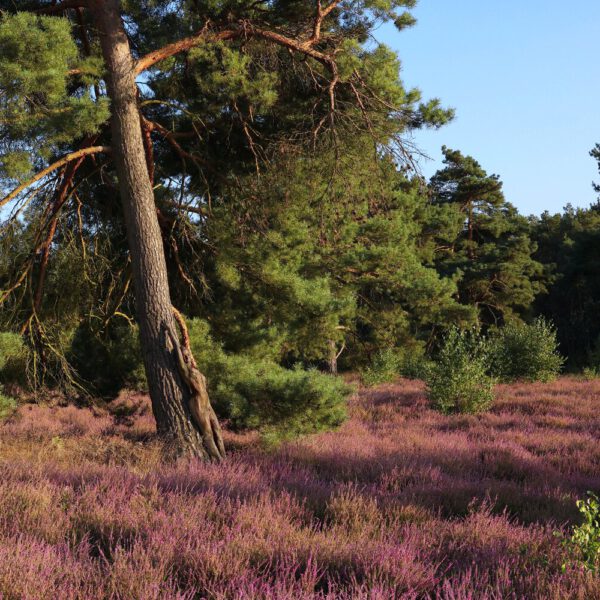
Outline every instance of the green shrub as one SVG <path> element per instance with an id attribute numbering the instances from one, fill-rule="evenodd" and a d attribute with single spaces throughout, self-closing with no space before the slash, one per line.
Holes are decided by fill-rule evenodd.
<path id="1" fill-rule="evenodd" d="M 571 560 L 582 565 L 588 570 L 593 572 L 597 572 L 600 565 L 600 499 L 594 494 L 588 491 L 588 497 L 584 500 L 578 500 L 576 504 L 584 519 L 582 524 L 574 527 L 570 538 L 564 541 L 566 547 Z M 567 567 L 567 563 L 564 563 L 563 569 Z"/>
<path id="2" fill-rule="evenodd" d="M 17 404 L 14 399 L 4 395 L 2 392 L 2 388 L 0 386 L 0 420 L 4 419 L 10 416 L 16 409 Z"/>
<path id="3" fill-rule="evenodd" d="M 212 403 L 219 416 L 230 420 L 232 426 L 239 429 L 248 428 L 259 429 L 272 440 L 329 429 L 338 425 L 346 418 L 346 398 L 352 390 L 340 378 L 320 373 L 314 370 L 287 369 L 269 360 L 261 360 L 245 355 L 226 355 L 218 344 L 211 339 L 209 324 L 199 319 L 192 319 L 188 324 L 192 350 L 201 370 L 206 374 Z"/>
<path id="4" fill-rule="evenodd" d="M 369 386 L 390 382 L 399 376 L 411 379 L 424 379 L 430 367 L 430 362 L 425 358 L 423 349 L 417 346 L 404 349 L 392 348 L 387 348 L 376 353 L 371 365 L 360 372 L 361 379 L 364 385 Z"/>
<path id="5" fill-rule="evenodd" d="M 444 338 L 436 361 L 429 370 L 426 378 L 428 399 L 434 408 L 446 414 L 455 413 L 478 413 L 489 408 L 494 400 L 493 390 L 494 380 L 487 374 L 488 366 L 488 345 L 486 340 L 475 331 L 462 332 L 454 327 Z"/>
<path id="6" fill-rule="evenodd" d="M 16 356 L 22 353 L 23 349 L 23 342 L 21 337 L 17 334 L 9 332 L 0 332 L 0 370 L 3 370 L 12 356 Z"/>
<path id="7" fill-rule="evenodd" d="M 547 382 L 556 379 L 562 367 L 564 360 L 558 351 L 558 344 L 555 328 L 540 316 L 532 324 L 514 323 L 497 330 L 491 335 L 491 373 L 504 381 L 512 381 L 519 380 Z"/>
<path id="8" fill-rule="evenodd" d="M 28 351 L 21 336 L 17 334 L 9 332 L 0 332 L 0 381 L 6 383 L 16 383 L 22 385 L 27 384 L 27 373 Z"/>
<path id="9" fill-rule="evenodd" d="M 393 381 L 400 373 L 401 361 L 401 357 L 395 349 L 387 348 L 377 352 L 374 357 L 371 365 L 361 371 L 360 375 L 362 381 L 365 386 L 373 386 L 379 384 Z"/>
<path id="10" fill-rule="evenodd" d="M 410 354 L 406 353 L 400 365 L 400 372 L 401 376 L 410 379 L 417 379 L 426 380 L 434 363 L 430 360 L 422 353 L 418 353 Z"/>
<path id="11" fill-rule="evenodd" d="M 345 398 L 350 390 L 340 378 L 320 373 L 314 370 L 286 369 L 272 362 L 251 360 L 244 356 L 231 356 L 226 359 L 220 372 L 209 374 L 209 387 L 213 401 L 218 411 L 229 419 L 234 427 L 260 429 L 271 437 L 284 438 L 330 429 L 342 423 L 346 417 Z"/>
<path id="12" fill-rule="evenodd" d="M 592 381 L 600 377 L 600 372 L 597 367 L 584 367 L 581 373 L 582 378 L 587 381 Z"/>
<path id="13" fill-rule="evenodd" d="M 74 334 L 68 354 L 69 361 L 82 380 L 90 386 L 90 391 L 104 398 L 115 398 L 123 388 L 142 390 L 147 389 L 139 341 L 138 328 L 129 324 L 126 320 L 114 320 L 102 331 L 97 331 L 88 323 L 82 324 Z"/>

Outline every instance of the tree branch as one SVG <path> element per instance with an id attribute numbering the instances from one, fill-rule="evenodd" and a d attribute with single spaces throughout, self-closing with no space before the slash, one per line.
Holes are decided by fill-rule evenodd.
<path id="1" fill-rule="evenodd" d="M 89 155 L 101 153 L 109 154 L 113 150 L 108 146 L 91 146 L 93 147 L 84 148 L 72 153 L 66 155 L 43 170 L 39 172 L 30 179 L 17 187 L 5 197 L 0 200 L 0 208 L 18 196 L 23 191 L 52 172 L 73 161 Z"/>
<path id="2" fill-rule="evenodd" d="M 206 217 L 208 214 L 208 210 L 203 207 L 196 207 L 173 201 L 163 199 L 162 201 L 166 206 L 171 207 L 176 209 Z"/>
<path id="3" fill-rule="evenodd" d="M 155 172 L 154 151 L 151 136 L 151 132 L 152 130 L 149 123 L 140 112 L 140 117 L 143 140 L 149 177 L 151 185 L 154 186 Z"/>
<path id="4" fill-rule="evenodd" d="M 184 150 L 178 142 L 177 142 L 173 133 L 158 123 L 153 121 L 148 121 L 142 114 L 142 122 L 148 133 L 156 130 L 162 135 L 184 162 L 186 158 L 190 160 L 199 167 L 205 165 L 205 161 L 198 157 Z"/>
<path id="5" fill-rule="evenodd" d="M 76 173 L 79 168 L 85 159 L 85 155 L 71 162 L 66 166 L 63 178 L 56 196 L 52 209 L 52 217 L 48 229 L 47 235 L 42 245 L 42 253 L 40 261 L 40 267 L 37 287 L 34 300 L 34 311 L 38 313 L 42 301 L 48 263 L 50 255 L 50 250 L 57 228 L 60 211 L 69 198 L 69 191 Z M 84 145 L 95 142 L 95 138 L 88 138 L 84 141 Z"/>
<path id="6" fill-rule="evenodd" d="M 234 30 L 225 30 L 215 34 L 208 31 L 207 24 L 198 34 L 183 39 L 163 47 L 150 53 L 139 59 L 135 65 L 134 71 L 137 76 L 157 63 L 179 53 L 190 49 L 197 45 L 204 40 L 209 39 L 216 41 L 220 41 L 232 39 L 240 35 L 242 31 Z"/>
<path id="7" fill-rule="evenodd" d="M 322 24 L 325 18 L 340 4 L 341 0 L 335 0 L 330 3 L 326 8 L 323 8 L 321 0 L 317 0 L 317 12 L 313 26 L 313 33 L 310 41 L 313 45 L 318 42 L 321 36 L 321 30 Z"/>
<path id="8" fill-rule="evenodd" d="M 307 40 L 300 40 L 288 37 L 275 31 L 261 29 L 247 23 L 244 30 L 248 36 L 254 36 L 274 43 L 313 58 L 319 62 L 331 68 L 335 63 L 334 59 L 330 56 L 313 48 L 314 43 L 312 37 Z"/>
<path id="9" fill-rule="evenodd" d="M 335 64 L 333 58 L 317 50 L 313 46 L 319 40 L 313 36 L 307 40 L 300 40 L 288 37 L 275 31 L 261 29 L 248 22 L 241 22 L 238 29 L 228 29 L 212 34 L 208 29 L 208 24 L 197 34 L 174 43 L 152 52 L 139 59 L 134 67 L 134 71 L 137 76 L 155 64 L 165 59 L 192 48 L 205 40 L 218 41 L 230 40 L 240 37 L 255 37 L 270 41 L 284 47 L 311 57 L 330 68 Z M 338 2 L 334 2 L 323 11 L 324 16 L 330 13 Z"/>

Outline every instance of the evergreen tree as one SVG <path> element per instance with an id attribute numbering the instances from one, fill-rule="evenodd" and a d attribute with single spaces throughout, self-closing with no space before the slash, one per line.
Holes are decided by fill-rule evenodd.
<path id="1" fill-rule="evenodd" d="M 79 225 L 82 256 L 100 239 L 110 247 L 109 265 L 119 264 L 120 280 L 108 268 L 96 300 L 117 314 L 132 280 L 148 384 L 159 432 L 181 452 L 221 459 L 219 432 L 207 402 L 201 420 L 209 426 L 195 426 L 189 408 L 190 392 L 177 365 L 178 348 L 170 294 L 168 258 L 173 258 L 172 270 L 187 278 L 174 231 L 186 232 L 180 225 L 184 211 L 209 214 L 214 200 L 224 200 L 231 182 L 257 169 L 276 154 L 303 145 L 318 152 L 325 139 L 334 144 L 338 136 L 369 130 L 373 143 L 392 147 L 407 128 L 442 124 L 450 115 L 435 102 L 421 104 L 418 92 L 405 90 L 399 80 L 397 57 L 383 46 L 365 46 L 371 30 L 383 21 L 393 21 L 400 30 L 413 22 L 401 9 L 414 6 L 414 0 L 366 0 L 362 2 L 253 2 L 246 0 L 153 2 L 108 0 L 27 1 L 18 6 L 10 0 L 0 1 L 0 129 L 3 187 L 16 186 L 0 203 L 16 209 L 31 201 L 29 219 L 32 248 L 20 270 L 4 285 L 3 301 L 26 289 L 21 299 L 32 298 L 25 327 L 42 346 L 46 335 L 39 317 L 52 250 L 73 236 L 63 234 L 69 223 Z"/>
<path id="2" fill-rule="evenodd" d="M 548 318 L 556 325 L 561 352 L 568 357 L 568 364 L 572 367 L 581 367 L 589 364 L 597 369 L 600 364 L 600 290 L 600 277 L 596 266 L 600 255 L 600 200 L 587 209 L 567 205 L 562 214 L 543 213 L 540 217 L 532 220 L 532 237 L 538 247 L 534 257 L 544 265 L 549 283 L 548 293 L 537 298 L 535 304 L 535 310 Z M 600 172 L 600 144 L 591 149 L 590 155 L 597 160 Z M 600 185 L 593 184 L 594 191 L 600 192 Z"/>
<path id="3" fill-rule="evenodd" d="M 591 156 L 596 160 L 598 164 L 598 169 L 600 173 L 600 144 L 596 144 L 594 148 L 590 151 L 590 156 Z M 600 184 L 594 183 L 593 184 L 593 188 L 596 192 L 600 193 Z M 600 199 L 599 197 L 599 201 L 600 203 Z"/>
<path id="4" fill-rule="evenodd" d="M 214 293 L 215 301 L 207 300 L 199 314 L 208 318 L 218 339 L 224 340 L 226 349 L 266 355 L 289 364 L 299 362 L 334 366 L 339 354 L 347 368 L 363 366 L 375 352 L 384 348 L 409 349 L 427 340 L 439 322 L 464 324 L 472 320 L 472 310 L 455 302 L 456 286 L 453 281 L 440 278 L 433 266 L 424 265 L 423 249 L 419 245 L 421 230 L 420 214 L 428 201 L 417 179 L 410 180 L 397 170 L 392 157 L 368 151 L 368 138 L 345 140 L 340 156 L 294 157 L 282 160 L 259 180 L 249 178 L 243 188 L 257 208 L 250 213 L 247 201 L 213 207 L 219 215 L 207 222 L 204 233 L 211 246 L 222 250 L 205 258 L 208 286 Z"/>
<path id="5" fill-rule="evenodd" d="M 596 204 L 588 209 L 576 209 L 568 205 L 562 215 L 545 213 L 535 221 L 532 236 L 539 247 L 535 256 L 545 267 L 551 278 L 547 295 L 540 296 L 535 303 L 536 311 L 544 315 L 556 325 L 562 354 L 567 355 L 570 366 L 583 366 L 593 359 L 596 363 L 599 349 L 600 324 L 600 275 L 596 266 L 600 255 L 600 212 Z"/>
<path id="6" fill-rule="evenodd" d="M 456 229 L 454 235 L 443 237 L 436 236 L 440 248 L 436 262 L 442 274 L 460 279 L 458 285 L 460 302 L 477 308 L 479 319 L 482 324 L 498 324 L 527 310 L 537 294 L 544 290 L 541 282 L 542 266 L 531 257 L 536 249 L 529 236 L 529 224 L 503 196 L 502 184 L 497 175 L 488 175 L 476 160 L 457 151 L 443 147 L 445 167 L 432 176 L 430 184 L 433 205 L 446 208 L 451 213 L 445 217 L 452 221 L 451 214 L 455 215 Z"/>

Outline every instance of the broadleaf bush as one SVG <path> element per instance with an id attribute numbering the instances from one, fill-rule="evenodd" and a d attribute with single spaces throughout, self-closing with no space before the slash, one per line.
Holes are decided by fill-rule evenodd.
<path id="1" fill-rule="evenodd" d="M 490 338 L 490 366 L 492 374 L 503 381 L 509 382 L 519 380 L 548 382 L 557 378 L 564 362 L 563 358 L 558 351 L 558 344 L 556 330 L 553 325 L 540 316 L 530 324 L 518 323 L 510 323 L 501 328 L 494 331 Z"/>
<path id="2" fill-rule="evenodd" d="M 363 384 L 369 386 L 391 382 L 398 376 L 404 377 L 410 379 L 425 379 L 431 364 L 425 356 L 423 349 L 419 347 L 412 347 L 406 349 L 390 348 L 386 348 L 377 352 L 371 364 L 360 373 Z"/>
<path id="3" fill-rule="evenodd" d="M 370 387 L 382 383 L 392 382 L 400 373 L 401 362 L 401 358 L 396 350 L 388 347 L 376 353 L 370 365 L 361 371 L 361 379 L 363 384 Z"/>
<path id="4" fill-rule="evenodd" d="M 564 540 L 570 559 L 574 562 L 581 565 L 587 570 L 597 573 L 600 566 L 600 499 L 593 492 L 588 492 L 587 498 L 576 502 L 578 508 L 583 517 L 583 522 L 579 525 L 573 527 L 571 538 Z M 563 567 L 565 570 L 569 563 L 565 563 Z"/>
<path id="5" fill-rule="evenodd" d="M 588 367 L 583 367 L 581 374 L 582 379 L 588 381 L 592 381 L 600 377 L 600 370 L 596 367 Z"/>
<path id="6" fill-rule="evenodd" d="M 492 405 L 494 398 L 494 379 L 488 375 L 489 350 L 487 340 L 476 331 L 462 331 L 453 327 L 444 338 L 436 360 L 426 375 L 427 395 L 432 407 L 445 414 L 458 413 L 478 413 L 486 410 Z"/>

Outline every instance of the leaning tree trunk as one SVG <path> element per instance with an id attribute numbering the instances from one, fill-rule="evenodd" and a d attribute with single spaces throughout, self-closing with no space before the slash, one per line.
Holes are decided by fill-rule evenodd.
<path id="1" fill-rule="evenodd" d="M 220 459 L 204 445 L 200 431 L 194 423 L 189 404 L 192 395 L 188 386 L 182 379 L 177 359 L 172 332 L 176 331 L 170 297 L 164 248 L 157 216 L 153 190 L 149 177 L 141 129 L 133 60 L 121 17 L 119 0 L 95 0 L 90 4 L 95 23 L 99 30 L 103 55 L 108 75 L 108 91 L 111 102 L 112 147 L 119 183 L 132 266 L 137 311 L 145 369 L 158 433 L 169 441 L 178 453 L 206 458 Z"/>

